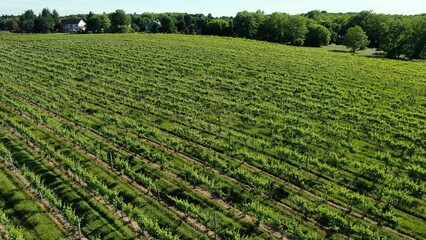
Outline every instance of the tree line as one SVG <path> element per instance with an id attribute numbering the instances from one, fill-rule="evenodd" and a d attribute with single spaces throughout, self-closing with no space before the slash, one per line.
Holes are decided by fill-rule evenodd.
<path id="1" fill-rule="evenodd" d="M 56 10 L 51 11 L 46 7 L 38 16 L 32 10 L 28 10 L 19 16 L 0 16 L 0 29 L 18 32 L 38 33 L 63 32 L 65 28 L 60 19 L 83 19 L 87 24 L 86 32 L 97 33 L 114 33 L 145 32 L 147 26 L 155 20 L 159 20 L 159 24 L 153 24 L 149 32 L 154 33 L 173 33 L 196 34 L 239 37 L 300 46 L 309 46 L 316 47 L 325 46 L 331 43 L 344 44 L 354 51 L 368 47 L 377 48 L 384 51 L 390 57 L 426 58 L 426 14 L 418 15 L 397 15 L 377 14 L 370 11 L 364 11 L 357 13 L 329 13 L 325 11 L 314 10 L 304 14 L 294 15 L 277 12 L 268 15 L 259 10 L 255 12 L 241 11 L 233 17 L 214 17 L 210 14 L 162 13 L 127 14 L 124 10 L 117 10 L 113 13 L 93 14 L 95 13 L 72 15 L 60 17 Z"/>

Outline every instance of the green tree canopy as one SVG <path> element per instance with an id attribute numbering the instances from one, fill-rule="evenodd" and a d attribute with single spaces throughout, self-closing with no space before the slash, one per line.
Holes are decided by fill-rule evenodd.
<path id="1" fill-rule="evenodd" d="M 398 57 L 402 54 L 406 54 L 409 50 L 410 38 L 413 33 L 413 27 L 411 21 L 404 20 L 402 19 L 396 18 L 383 25 L 381 34 L 382 38 L 382 42 L 381 43 L 380 48 L 387 53 L 388 57 Z"/>
<path id="2" fill-rule="evenodd" d="M 90 12 L 87 18 L 87 24 L 86 26 L 88 31 L 91 31 L 95 33 L 101 33 L 110 28 L 111 24 L 111 22 L 107 15 L 105 13 L 103 14 L 95 14 L 91 12 Z"/>
<path id="3" fill-rule="evenodd" d="M 426 59 L 426 16 L 425 16 L 421 19 L 415 24 L 413 33 L 411 39 L 411 44 L 413 47 L 412 53 L 410 57 L 415 59 L 416 58 Z"/>
<path id="4" fill-rule="evenodd" d="M 102 32 L 107 31 L 110 29 L 111 25 L 111 21 L 107 14 L 105 13 L 101 14 L 103 15 L 99 15 L 100 21 L 98 32 Z"/>
<path id="5" fill-rule="evenodd" d="M 36 18 L 36 16 L 33 10 L 26 10 L 19 18 L 21 30 L 25 32 L 33 32 L 34 30 L 34 21 Z"/>
<path id="6" fill-rule="evenodd" d="M 321 25 L 317 24 L 309 24 L 307 28 L 308 28 L 308 31 L 306 35 L 305 41 L 305 45 L 310 46 L 317 47 L 324 46 L 328 45 L 331 39 L 331 34 L 329 30 L 325 27 Z"/>
<path id="7" fill-rule="evenodd" d="M 290 44 L 299 46 L 304 44 L 305 36 L 307 34 L 308 30 L 306 24 L 307 26 L 307 20 L 306 18 L 302 16 L 295 15 L 293 16 L 289 16 L 289 18 L 287 24 L 286 40 L 290 42 Z"/>
<path id="8" fill-rule="evenodd" d="M 373 47 L 377 48 L 380 46 L 381 42 L 381 30 L 384 24 L 391 20 L 391 16 L 390 18 L 389 15 L 381 14 L 370 14 L 365 20 L 363 23 L 363 26 L 361 26 L 365 31 L 370 41 L 369 47 Z"/>
<path id="9" fill-rule="evenodd" d="M 53 29 L 54 25 L 56 22 L 54 17 L 52 13 L 49 9 L 50 8 L 44 8 L 41 13 L 40 17 L 44 18 L 44 22 L 45 21 L 47 26 L 48 32 L 52 29 Z"/>
<path id="10" fill-rule="evenodd" d="M 51 14 L 55 22 L 55 23 L 59 21 L 59 18 L 60 16 L 56 9 L 55 8 L 52 12 L 52 14 Z"/>
<path id="11" fill-rule="evenodd" d="M 214 19 L 207 24 L 207 33 L 211 35 L 224 36 L 228 36 L 230 35 L 230 31 L 231 25 L 229 21 L 224 19 Z"/>
<path id="12" fill-rule="evenodd" d="M 48 23 L 44 17 L 37 17 L 34 21 L 34 32 L 37 33 L 48 33 L 49 31 Z"/>
<path id="13" fill-rule="evenodd" d="M 233 21 L 234 29 L 235 29 L 235 33 L 238 37 L 251 38 L 256 38 L 258 34 L 258 30 L 265 18 L 264 14 L 262 11 L 252 12 L 244 11 L 237 13 L 237 14 Z"/>
<path id="14" fill-rule="evenodd" d="M 112 13 L 110 17 L 111 19 L 111 32 L 116 33 L 125 33 L 130 31 L 131 17 L 127 14 L 126 14 L 124 10 L 118 9 L 116 11 Z"/>
<path id="15" fill-rule="evenodd" d="M 349 48 L 350 48 L 352 52 L 356 52 L 355 51 L 360 49 L 364 49 L 368 46 L 369 42 L 368 37 L 364 31 L 360 26 L 354 26 L 356 27 L 349 28 L 346 35 L 344 42 L 344 45 Z"/>
<path id="16" fill-rule="evenodd" d="M 259 31 L 259 34 L 263 40 L 265 40 L 273 42 L 277 42 L 279 43 L 284 42 L 285 32 L 286 23 L 288 20 L 289 15 L 284 13 L 279 13 L 277 12 L 270 15 L 268 15 L 266 19 L 263 23 Z"/>
<path id="17" fill-rule="evenodd" d="M 160 32 L 167 33 L 176 33 L 177 31 L 177 26 L 175 21 L 173 18 L 166 14 L 165 14 L 160 18 L 161 26 Z"/>
<path id="18" fill-rule="evenodd" d="M 100 21 L 98 16 L 93 13 L 94 12 L 89 12 L 88 16 L 87 17 L 86 27 L 88 31 L 96 32 L 96 30 L 98 27 Z"/>
<path id="19" fill-rule="evenodd" d="M 273 13 L 267 17 L 263 24 L 259 33 L 262 39 L 269 41 L 281 43 L 288 43 L 294 45 L 303 45 L 307 31 L 306 22 L 307 24 L 307 18 L 300 16 L 291 16 L 287 14 L 283 13 Z"/>
<path id="20" fill-rule="evenodd" d="M 187 27 L 188 28 L 189 28 L 194 25 L 195 21 L 194 23 L 194 18 L 190 15 L 189 14 L 185 14 L 184 19 L 185 24 Z"/>

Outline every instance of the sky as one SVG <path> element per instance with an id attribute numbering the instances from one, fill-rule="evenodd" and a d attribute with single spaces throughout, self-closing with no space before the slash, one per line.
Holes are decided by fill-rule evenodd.
<path id="1" fill-rule="evenodd" d="M 275 12 L 283 12 L 291 14 L 305 13 L 311 10 L 324 10 L 328 12 L 359 12 L 363 10 L 372 10 L 376 13 L 403 14 L 409 15 L 414 14 L 426 13 L 426 0 L 213 0 L 208 1 L 194 0 L 164 0 L 160 1 L 136 0 L 75 0 L 61 1 L 31 0 L 2 0 L 0 4 L 0 15 L 6 14 L 19 15 L 28 9 L 32 9 L 35 13 L 39 13 L 43 8 L 47 7 L 51 10 L 56 9 L 61 16 L 66 15 L 80 13 L 87 13 L 90 11 L 97 13 L 108 12 L 112 12 L 118 9 L 122 9 L 129 13 L 156 12 L 154 13 L 171 12 L 198 13 L 206 14 L 211 13 L 214 17 L 225 16 L 235 16 L 237 12 L 246 10 L 249 11 L 264 10 L 267 14 Z"/>

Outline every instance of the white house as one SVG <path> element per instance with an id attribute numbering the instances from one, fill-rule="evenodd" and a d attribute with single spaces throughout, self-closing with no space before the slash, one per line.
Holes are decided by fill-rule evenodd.
<path id="1" fill-rule="evenodd" d="M 81 19 L 70 19 L 66 20 L 61 20 L 61 22 L 64 26 L 64 31 L 68 33 L 75 33 L 83 31 L 87 30 L 86 29 L 86 23 Z"/>

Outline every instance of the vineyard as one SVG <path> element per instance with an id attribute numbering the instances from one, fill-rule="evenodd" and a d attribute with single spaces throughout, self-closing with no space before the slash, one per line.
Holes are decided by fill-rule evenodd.
<path id="1" fill-rule="evenodd" d="M 201 36 L 132 34 L 114 35 L 23 35 L 4 33 L 0 35 L 0 239 L 311 239 L 426 239 L 426 61 L 392 60 L 328 50 L 324 48 L 302 48 L 242 39 Z"/>

